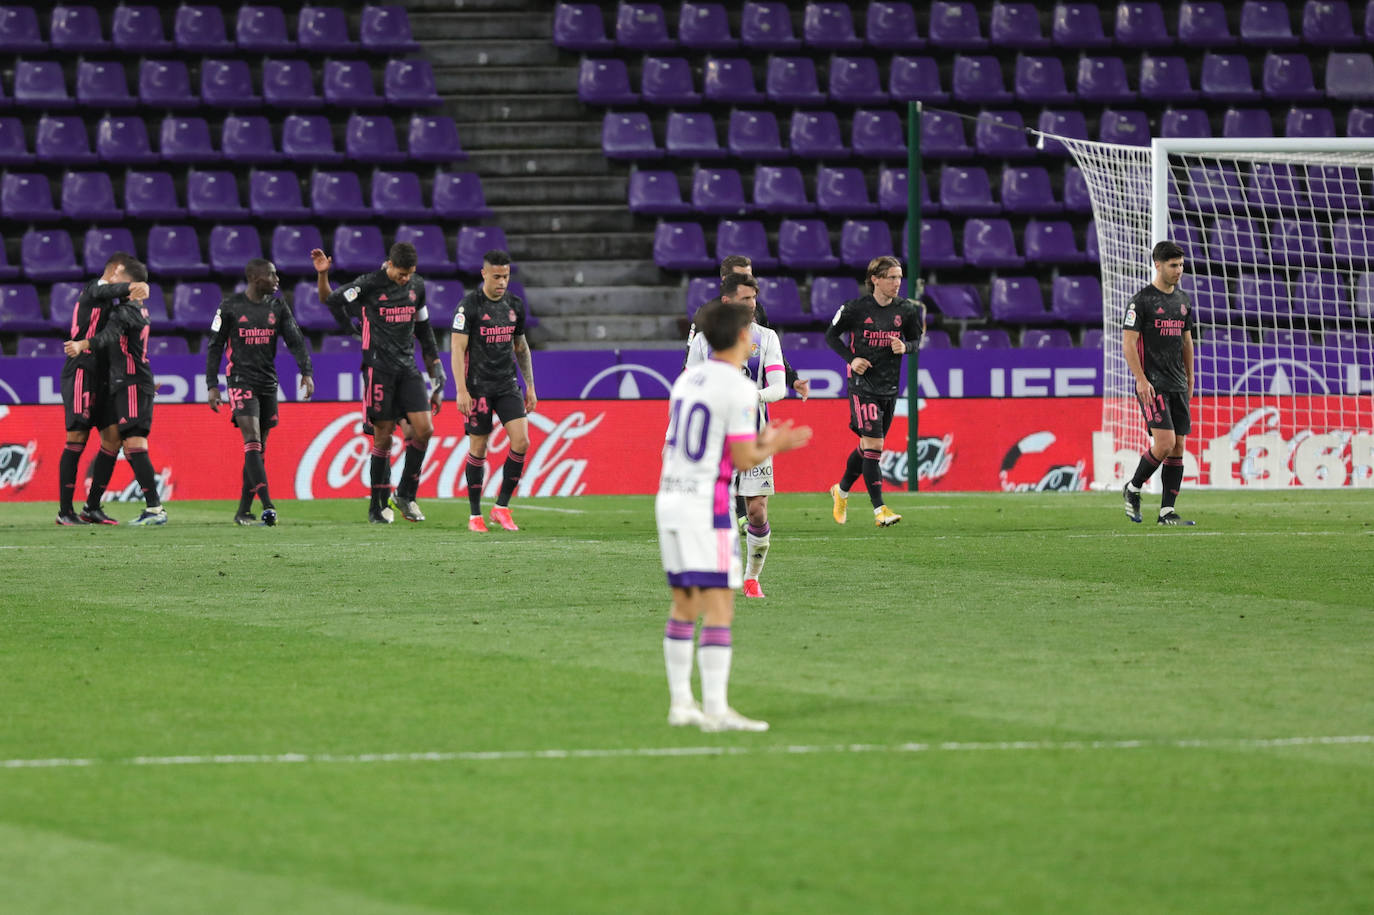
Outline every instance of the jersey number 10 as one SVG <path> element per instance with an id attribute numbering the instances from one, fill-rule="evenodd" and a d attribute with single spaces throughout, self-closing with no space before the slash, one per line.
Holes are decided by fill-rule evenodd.
<path id="1" fill-rule="evenodd" d="M 706 441 L 709 424 L 709 411 L 705 404 L 699 402 L 691 405 L 684 421 L 681 416 L 683 405 L 682 401 L 675 401 L 672 405 L 666 445 L 670 449 L 677 448 L 680 442 L 687 458 L 694 463 L 700 460 L 706 449 Z"/>

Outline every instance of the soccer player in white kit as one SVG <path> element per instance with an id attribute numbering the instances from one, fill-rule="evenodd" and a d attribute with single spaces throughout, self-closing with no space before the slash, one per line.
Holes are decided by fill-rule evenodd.
<path id="1" fill-rule="evenodd" d="M 747 516 L 746 531 L 746 558 L 743 586 L 744 596 L 752 598 L 764 598 L 759 579 L 769 550 L 771 529 L 768 521 L 767 499 L 775 491 L 772 457 L 749 470 L 740 472 L 737 479 L 738 494 L 745 499 Z M 750 324 L 751 346 L 741 374 L 757 388 L 757 428 L 762 431 L 768 424 L 768 404 L 784 398 L 787 392 L 785 366 L 779 339 L 775 332 L 755 322 Z M 751 275 L 731 274 L 723 279 L 721 301 L 746 304 L 753 310 L 759 286 Z M 702 334 L 695 334 L 691 340 L 686 363 L 687 367 L 705 362 L 711 356 L 711 349 Z"/>
<path id="2" fill-rule="evenodd" d="M 740 373 L 752 350 L 752 308 L 741 302 L 710 303 L 699 317 L 699 330 L 713 353 L 710 359 L 688 368 L 673 385 L 660 482 L 655 509 L 661 553 L 673 599 L 664 637 L 664 653 L 670 696 L 669 725 L 697 724 L 707 732 L 733 730 L 764 731 L 768 722 L 749 719 L 729 707 L 727 696 L 732 653 L 731 632 L 735 590 L 741 583 L 738 532 L 733 515 L 732 471 L 753 468 L 774 454 L 804 446 L 811 437 L 810 427 L 793 427 L 790 421 L 758 427 L 758 388 Z M 697 657 L 701 667 L 702 705 L 694 700 L 691 684 L 694 628 L 698 618 L 704 622 Z"/>

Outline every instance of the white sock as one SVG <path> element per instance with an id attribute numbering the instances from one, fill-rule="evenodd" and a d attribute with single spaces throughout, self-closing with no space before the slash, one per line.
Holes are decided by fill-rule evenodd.
<path id="1" fill-rule="evenodd" d="M 694 701 L 691 682 L 694 644 L 691 639 L 676 639 L 664 637 L 663 643 L 665 664 L 670 695 L 670 704 L 675 707 L 691 705 Z"/>
<path id="2" fill-rule="evenodd" d="M 1133 493 L 1138 493 L 1142 490 L 1140 487 L 1136 487 L 1131 481 L 1127 481 L 1126 486 L 1127 490 Z"/>
<path id="3" fill-rule="evenodd" d="M 746 536 L 747 557 L 745 579 L 759 579 L 770 545 L 770 534 L 760 537 L 748 532 Z"/>
<path id="4" fill-rule="evenodd" d="M 706 645 L 698 648 L 698 659 L 701 675 L 703 710 L 706 715 L 718 716 L 724 714 L 728 708 L 727 692 L 732 655 L 732 646 Z"/>

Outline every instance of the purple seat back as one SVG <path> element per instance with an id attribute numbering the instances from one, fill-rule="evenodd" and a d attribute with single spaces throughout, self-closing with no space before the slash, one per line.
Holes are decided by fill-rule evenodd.
<path id="1" fill-rule="evenodd" d="M 593 3 L 573 3 L 559 2 L 554 13 L 553 42 L 555 46 L 572 51 L 589 51 L 606 50 L 614 47 L 614 42 L 607 38 L 605 26 L 600 7 Z"/>
<path id="2" fill-rule="evenodd" d="M 935 309 L 943 316 L 959 320 L 977 320 L 987 316 L 976 285 L 970 284 L 932 284 L 926 286 L 925 292 Z"/>
<path id="3" fill-rule="evenodd" d="M 381 163 L 386 164 L 404 162 L 407 156 L 400 150 L 391 118 L 366 114 L 354 114 L 349 117 L 345 131 L 345 150 L 347 159 L 367 163 Z"/>
<path id="4" fill-rule="evenodd" d="M 1303 42 L 1310 46 L 1351 47 L 1360 43 L 1360 39 L 1354 32 L 1349 4 L 1344 0 L 1307 0 L 1304 6 L 1301 22 L 1301 31 Z"/>
<path id="5" fill-rule="evenodd" d="M 752 204 L 756 210 L 778 214 L 802 214 L 812 212 L 817 208 L 807 197 L 803 178 L 800 169 L 794 166 L 757 165 L 754 172 Z"/>
<path id="6" fill-rule="evenodd" d="M 1002 207 L 992 200 L 991 184 L 986 170 L 980 166 L 946 165 L 941 167 L 939 197 L 943 212 L 959 215 L 985 215 L 999 213 Z"/>
<path id="7" fill-rule="evenodd" d="M 840 266 L 840 260 L 834 256 L 826 223 L 818 219 L 785 219 L 779 225 L 778 248 L 781 265 L 794 269 L 811 270 L 832 270 Z"/>
<path id="8" fill-rule="evenodd" d="M 1078 249 L 1072 224 L 1065 220 L 1046 221 L 1033 219 L 1027 223 L 1023 236 L 1026 260 L 1031 263 L 1064 264 L 1082 263 L 1085 259 L 1084 254 Z"/>
<path id="9" fill-rule="evenodd" d="M 942 219 L 930 219 L 922 218 L 920 229 L 920 238 L 922 267 L 963 267 L 964 259 L 956 252 L 953 230 L 949 221 Z M 908 227 L 904 232 L 903 247 L 906 248 Z"/>
<path id="10" fill-rule="evenodd" d="M 360 42 L 364 50 L 385 53 L 403 53 L 418 50 L 420 45 L 413 39 L 411 26 L 406 8 L 399 5 L 364 5 L 360 25 Z"/>
<path id="11" fill-rule="evenodd" d="M 954 59 L 952 82 L 953 95 L 956 101 L 974 104 L 998 104 L 1009 102 L 1013 96 L 1006 90 L 1004 78 L 999 59 L 993 55 L 956 55 Z"/>
<path id="12" fill-rule="evenodd" d="M 1253 108 L 1240 109 L 1230 108 L 1224 113 L 1222 136 L 1227 138 L 1246 137 L 1273 137 L 1272 117 L 1268 110 Z"/>
<path id="13" fill-rule="evenodd" d="M 308 275 L 314 272 L 313 263 L 309 254 L 312 249 L 325 249 L 320 230 L 315 225 L 279 225 L 273 231 L 270 245 L 272 261 L 283 275 Z M 312 279 L 310 298 L 315 298 L 315 284 Z M 301 299 L 298 292 L 295 300 Z"/>
<path id="14" fill-rule="evenodd" d="M 479 273 L 483 262 L 483 256 L 487 251 L 495 249 L 509 251 L 509 245 L 504 231 L 498 226 L 464 226 L 459 231 L 457 241 L 457 261 L 459 270 L 466 273 Z"/>
<path id="15" fill-rule="evenodd" d="M 1024 331 L 1021 342 L 1021 348 L 1028 349 L 1072 348 L 1072 337 L 1067 329 L 1059 328 L 1029 328 Z"/>
<path id="16" fill-rule="evenodd" d="M 668 34 L 667 16 L 659 3 L 623 2 L 618 6 L 615 33 L 616 44 L 622 48 L 650 51 L 667 50 L 677 46 Z"/>
<path id="17" fill-rule="evenodd" d="M 1029 50 L 1049 48 L 1051 40 L 1043 34 L 1037 6 L 1029 2 L 994 2 L 991 12 L 989 34 L 992 46 L 1000 48 L 1009 48 Z"/>
<path id="18" fill-rule="evenodd" d="M 1100 322 L 1102 318 L 1102 294 L 1099 278 L 1092 275 L 1071 276 L 1062 275 L 1054 278 L 1052 283 L 1051 304 L 1051 314 L 1061 320 L 1079 322 Z"/>
<path id="19" fill-rule="evenodd" d="M 863 171 L 856 167 L 822 167 L 817 171 L 816 186 L 816 206 L 822 212 L 839 214 L 868 215 L 876 212 L 877 208 L 870 198 Z"/>
<path id="20" fill-rule="evenodd" d="M 921 120 L 921 149 L 923 156 L 934 158 L 959 158 L 971 155 L 974 149 L 967 144 L 962 119 L 950 113 L 937 110 L 923 110 Z"/>
<path id="21" fill-rule="evenodd" d="M 746 47 L 769 51 L 794 51 L 801 47 L 801 40 L 795 36 L 790 13 L 786 4 L 782 2 L 753 2 L 745 2 L 741 15 L 741 42 Z"/>
<path id="22" fill-rule="evenodd" d="M 578 99 L 585 104 L 615 105 L 620 104 L 632 104 L 639 100 L 639 95 L 631 90 L 628 72 L 625 61 L 618 59 L 600 59 L 584 57 L 580 64 L 578 82 Z"/>
<path id="23" fill-rule="evenodd" d="M 1287 4 L 1278 0 L 1245 0 L 1241 12 L 1239 35 L 1242 44 L 1273 48 L 1295 45 L 1298 41 L 1292 30 Z"/>
<path id="24" fill-rule="evenodd" d="M 216 282 L 184 282 L 174 286 L 171 307 L 171 326 L 176 329 L 209 333 L 212 322 L 218 310 L 222 295 L 222 291 Z"/>
<path id="25" fill-rule="evenodd" d="M 646 55 L 641 66 L 641 92 L 644 102 L 652 104 L 675 105 L 694 105 L 700 102 L 702 96 L 695 91 L 691 66 L 684 57 L 659 57 Z"/>
<path id="26" fill-rule="evenodd" d="M 289 39 L 284 12 L 279 6 L 245 4 L 238 9 L 235 33 L 237 46 L 242 50 L 263 53 L 289 52 L 295 49 L 295 43 Z"/>
<path id="27" fill-rule="evenodd" d="M 106 162 L 134 164 L 147 164 L 159 161 L 159 155 L 152 151 L 145 123 L 141 117 L 104 117 L 97 126 L 96 141 L 96 150 L 98 158 Z"/>
<path id="28" fill-rule="evenodd" d="M 1088 139 L 1086 120 L 1084 113 L 1079 110 L 1056 110 L 1046 109 L 1041 112 L 1037 125 L 1039 130 L 1059 136 L 1082 139 Z M 1044 152 L 1052 155 L 1069 156 L 1068 149 L 1061 142 L 1048 138 L 1044 138 Z"/>
<path id="29" fill-rule="evenodd" d="M 297 40 L 302 50 L 321 53 L 350 52 L 357 47 L 348 34 L 346 10 L 342 7 L 306 6 L 301 9 L 298 17 Z"/>
<path id="30" fill-rule="evenodd" d="M 55 221 L 61 216 L 54 206 L 51 188 L 47 177 L 41 174 L 6 172 L 0 180 L 0 213 L 4 218 L 26 222 L 35 221 Z"/>
<path id="31" fill-rule="evenodd" d="M 763 277 L 758 279 L 759 285 L 758 300 L 765 308 L 771 324 L 791 325 L 808 323 L 812 318 L 803 311 L 799 291 L 796 280 L 790 277 Z"/>
<path id="32" fill-rule="evenodd" d="M 262 64 L 263 98 L 268 106 L 304 109 L 321 107 L 325 102 L 314 89 L 314 69 L 307 60 L 280 60 L 266 59 Z M 370 89 L 370 73 L 366 78 Z"/>
<path id="33" fill-rule="evenodd" d="M 861 293 L 856 279 L 849 276 L 834 277 L 824 276 L 816 276 L 811 282 L 809 298 L 810 313 L 813 318 L 823 320 L 828 322 L 845 302 L 860 297 Z"/>
<path id="34" fill-rule="evenodd" d="M 665 137 L 665 146 L 669 155 L 681 158 L 720 158 L 726 155 L 718 140 L 714 118 L 710 114 L 695 112 L 672 112 L 668 115 Z"/>
<path id="35" fill-rule="evenodd" d="M 277 170 L 269 171 L 256 169 L 250 174 L 249 189 L 249 208 L 254 216 L 267 219 L 304 219 L 309 217 L 311 211 L 303 204 L 300 182 L 294 170 Z M 274 232 L 274 249 L 276 244 Z"/>
<path id="36" fill-rule="evenodd" d="M 162 121 L 160 141 L 161 157 L 164 161 L 179 162 L 198 162 L 217 161 L 221 155 L 212 148 L 208 124 L 204 118 L 192 117 L 167 117 Z"/>
<path id="37" fill-rule="evenodd" d="M 29 52 L 46 50 L 46 44 L 41 37 L 37 15 L 33 6 L 8 5 L 0 10 L 0 51 L 13 52 Z"/>
<path id="38" fill-rule="evenodd" d="M 1179 6 L 1179 12 L 1177 33 L 1179 44 L 1190 47 L 1227 47 L 1233 45 L 1236 40 L 1229 27 L 1225 7 L 1220 0 L 1184 0 Z"/>
<path id="39" fill-rule="evenodd" d="M 30 279 L 39 281 L 74 280 L 81 278 L 83 270 L 76 260 L 72 238 L 66 231 L 51 229 L 32 229 L 24 233 L 21 240 L 21 262 L 24 274 Z"/>
<path id="40" fill-rule="evenodd" d="M 1343 218 L 1336 221 L 1332 228 L 1332 248 L 1335 259 L 1338 264 L 1360 270 L 1367 271 L 1374 267 L 1374 221 L 1358 218 Z"/>
<path id="41" fill-rule="evenodd" d="M 240 203 L 236 177 L 232 172 L 213 170 L 191 170 L 187 175 L 187 208 L 191 216 L 208 219 L 220 219 L 241 218 L 247 215 L 247 211 Z"/>
<path id="42" fill-rule="evenodd" d="M 678 29 L 678 41 L 682 46 L 698 50 L 727 50 L 735 48 L 739 43 L 731 36 L 728 15 L 723 3 L 711 2 L 692 2 L 682 2 L 679 12 Z"/>
<path id="43" fill-rule="evenodd" d="M 996 159 L 1027 158 L 1036 155 L 1036 150 L 1030 145 L 1021 114 L 1014 110 L 981 111 L 975 123 L 975 149 L 978 155 Z"/>
<path id="44" fill-rule="evenodd" d="M 1077 72 L 1076 92 L 1079 100 L 1110 103 L 1135 100 L 1135 92 L 1129 88 L 1123 59 L 1115 56 L 1086 56 L 1079 61 Z"/>
<path id="45" fill-rule="evenodd" d="M 55 50 L 79 52 L 88 51 L 102 51 L 108 49 L 110 43 L 104 38 L 98 9 L 91 5 L 71 5 L 63 4 L 53 8 L 50 23 L 50 43 Z"/>
<path id="46" fill-rule="evenodd" d="M 770 252 L 765 228 L 762 222 L 755 220 L 720 219 L 717 229 L 715 253 L 717 262 L 731 255 L 744 255 L 750 258 L 755 268 L 764 270 L 775 268 L 779 262 Z"/>
<path id="47" fill-rule="evenodd" d="M 1191 84 L 1187 63 L 1184 58 L 1172 56 L 1147 56 L 1142 59 L 1140 74 L 1140 94 L 1142 98 L 1163 101 L 1177 102 L 1194 100 L 1198 94 Z"/>
<path id="48" fill-rule="evenodd" d="M 856 156 L 878 159 L 889 158 L 905 158 L 907 154 L 903 125 L 896 111 L 884 110 L 855 109 L 852 122 L 851 149 Z"/>
<path id="49" fill-rule="evenodd" d="M 138 99 L 146 106 L 169 108 L 187 108 L 194 107 L 199 103 L 191 91 L 189 74 L 185 61 L 145 59 L 140 63 Z"/>
<path id="50" fill-rule="evenodd" d="M 178 50 L 203 53 L 223 53 L 234 50 L 235 44 L 228 40 L 222 11 L 216 6 L 200 6 L 182 5 L 177 8 L 173 28 L 173 40 Z"/>
<path id="51" fill-rule="evenodd" d="M 976 6 L 971 2 L 949 2 L 945 0 L 938 0 L 930 4 L 928 36 L 930 46 L 958 50 L 977 50 L 987 47 L 987 40 L 982 34 Z"/>
<path id="52" fill-rule="evenodd" d="M 1216 263 L 1248 265 L 1262 262 L 1268 258 L 1268 242 L 1259 240 L 1251 221 L 1244 217 L 1219 216 L 1209 221 L 1207 235 L 1207 258 Z"/>
<path id="53" fill-rule="evenodd" d="M 1104 31 L 1100 12 L 1096 3 L 1077 2 L 1073 3 L 1060 3 L 1054 7 L 1051 32 L 1054 45 L 1058 47 L 1088 49 L 1108 47 L 1111 43 Z"/>
<path id="54" fill-rule="evenodd" d="M 999 218 L 974 218 L 967 220 L 964 227 L 963 246 L 964 260 L 973 266 L 993 268 L 1004 267 L 1020 267 L 1024 259 L 1017 253 L 1014 235 L 1009 221 Z"/>
<path id="55" fill-rule="evenodd" d="M 342 161 L 344 155 L 335 149 L 333 143 L 332 128 L 327 118 L 319 115 L 290 115 L 283 121 L 282 138 L 282 149 L 285 156 L 295 162 L 306 163 L 327 164 Z"/>
<path id="56" fill-rule="evenodd" d="M 1002 208 L 1008 212 L 1022 214 L 1052 214 L 1062 211 L 1062 205 L 1054 196 L 1048 170 L 1041 166 L 1008 166 L 1003 168 L 1001 188 Z"/>
<path id="57" fill-rule="evenodd" d="M 1072 102 L 1076 96 L 1068 90 L 1062 59 L 1056 56 L 1039 56 L 1023 55 L 1017 58 L 1014 83 L 1015 95 L 1019 101 L 1052 104 L 1062 104 Z"/>
<path id="58" fill-rule="evenodd" d="M 1285 135 L 1289 137 L 1327 138 L 1336 136 L 1334 113 L 1328 108 L 1295 108 L 1289 109 L 1285 119 Z"/>
<path id="59" fill-rule="evenodd" d="M 136 100 L 130 94 L 123 65 L 119 62 L 80 60 L 77 65 L 76 86 L 76 99 L 81 106 L 104 108 L 126 108 L 135 106 Z"/>
<path id="60" fill-rule="evenodd" d="M 1197 108 L 1167 109 L 1160 117 L 1160 136 L 1167 138 L 1205 138 L 1213 136 L 1210 120 L 1206 110 Z"/>
<path id="61" fill-rule="evenodd" d="M 891 62 L 889 77 L 889 94 L 894 101 L 910 101 L 941 102 L 949 99 L 949 93 L 942 88 L 938 62 L 932 57 L 909 57 L 894 55 Z"/>
<path id="62" fill-rule="evenodd" d="M 418 114 L 411 117 L 407 139 L 407 155 L 412 160 L 445 163 L 464 160 L 468 156 L 462 149 L 458 129 L 452 117 L 445 115 L 434 115 Z"/>
<path id="63" fill-rule="evenodd" d="M 36 288 L 32 285 L 23 284 L 0 285 L 0 324 L 8 331 L 24 333 L 39 333 L 49 329 L 49 322 L 43 316 Z"/>
<path id="64" fill-rule="evenodd" d="M 281 160 L 282 156 L 274 147 L 271 126 L 267 118 L 262 116 L 227 116 L 223 123 L 221 137 L 221 151 L 225 158 L 234 162 L 249 164 L 273 163 Z"/>
<path id="65" fill-rule="evenodd" d="M 425 205 L 422 197 L 419 176 L 412 171 L 385 171 L 379 169 L 373 173 L 370 189 L 373 213 L 380 217 L 392 219 L 418 219 L 433 216 L 430 208 Z"/>
<path id="66" fill-rule="evenodd" d="M 1105 142 L 1127 145 L 1149 146 L 1151 140 L 1148 116 L 1143 111 L 1104 109 L 1100 119 L 1100 139 Z"/>
<path id="67" fill-rule="evenodd" d="M 1036 323 L 1051 320 L 1051 315 L 1046 311 L 1039 283 L 1036 278 L 1024 276 L 1006 277 L 999 276 L 992 279 L 989 294 L 989 312 L 992 319 L 1010 323 Z"/>
<path id="68" fill-rule="evenodd" d="M 414 107 L 439 105 L 443 100 L 438 94 L 431 64 L 428 60 L 412 59 L 390 59 L 386 65 L 383 79 L 385 99 L 389 104 Z"/>
<path id="69" fill-rule="evenodd" d="M 812 0 L 804 7 L 803 24 L 803 39 L 806 45 L 817 48 L 836 50 L 855 50 L 863 46 L 863 41 L 857 37 L 849 4 L 845 2 L 819 2 Z"/>
<path id="70" fill-rule="evenodd" d="M 380 229 L 373 225 L 356 225 L 340 224 L 335 230 L 333 241 L 333 259 L 336 266 L 347 273 L 363 273 L 379 269 L 387 257 Z"/>
<path id="71" fill-rule="evenodd" d="M 756 88 L 751 65 L 747 58 L 714 58 L 707 61 L 704 70 L 703 87 L 705 99 L 722 103 L 753 103 L 762 100 L 764 96 Z"/>
<path id="72" fill-rule="evenodd" d="M 372 216 L 370 208 L 363 203 L 361 185 L 358 177 L 354 172 L 317 171 L 311 178 L 311 209 L 317 216 L 347 219 Z"/>
<path id="73" fill-rule="evenodd" d="M 769 100 L 781 104 L 819 104 L 825 102 L 825 96 L 820 90 L 814 63 L 810 57 L 777 55 L 769 58 L 766 71 L 765 90 Z"/>
<path id="74" fill-rule="evenodd" d="M 669 222 L 659 222 L 655 230 L 653 249 L 653 260 L 660 268 L 672 270 L 701 271 L 715 269 L 716 263 L 707 253 L 704 233 L 700 224 L 695 222 Z"/>
<path id="75" fill-rule="evenodd" d="M 89 137 L 83 119 L 79 116 L 45 115 L 39 119 L 35 133 L 35 156 L 37 160 L 59 164 L 90 164 L 95 162 L 97 157 L 91 150 Z"/>
<path id="76" fill-rule="evenodd" d="M 603 116 L 602 149 L 607 158 L 623 159 L 661 158 L 664 151 L 656 146 L 648 115 L 642 112 L 616 113 L 608 112 Z"/>
<path id="77" fill-rule="evenodd" d="M 916 15 L 911 3 L 888 0 L 872 0 L 867 6 L 865 36 L 866 43 L 873 47 L 889 50 L 915 50 L 923 48 L 926 42 L 918 33 Z"/>
<path id="78" fill-rule="evenodd" d="M 688 317 L 692 319 L 703 304 L 720 294 L 720 282 L 718 278 L 713 277 L 694 277 L 689 280 L 685 299 Z"/>
<path id="79" fill-rule="evenodd" d="M 409 223 L 398 226 L 394 241 L 411 243 L 416 249 L 419 262 L 424 265 L 424 275 L 451 276 L 457 272 L 458 264 L 448 256 L 448 242 L 444 231 L 440 226 L 433 224 L 414 224 Z"/>
<path id="80" fill-rule="evenodd" d="M 1263 66 L 1261 87 L 1265 97 L 1280 100 L 1307 101 L 1321 100 L 1325 94 L 1316 87 L 1310 61 L 1304 52 L 1272 52 L 1266 55 Z"/>
<path id="81" fill-rule="evenodd" d="M 15 63 L 14 88 L 14 102 L 21 107 L 38 107 L 51 110 L 71 107 L 75 103 L 68 93 L 61 62 L 20 60 Z"/>
<path id="82" fill-rule="evenodd" d="M 186 214 L 185 208 L 178 203 L 173 177 L 170 173 L 162 171 L 140 171 L 130 170 L 125 174 L 124 193 L 124 207 L 130 217 L 140 219 L 169 219 L 184 218 Z"/>
<path id="83" fill-rule="evenodd" d="M 749 159 L 781 158 L 784 154 L 780 142 L 778 126 L 774 112 L 766 110 L 735 110 L 730 113 L 727 144 L 732 155 Z"/>
<path id="84" fill-rule="evenodd" d="M 1367 52 L 1333 52 L 1328 54 L 1325 70 L 1325 86 L 1327 95 L 1335 99 L 1359 101 L 1374 100 L 1374 56 Z"/>
<path id="85" fill-rule="evenodd" d="M 1146 2 L 1120 2 L 1117 7 L 1113 37 L 1117 46 L 1135 48 L 1150 48 L 1167 47 L 1174 42 L 1167 32 L 1163 11 L 1158 2 Z"/>
<path id="86" fill-rule="evenodd" d="M 329 311 L 327 306 L 318 301 L 316 281 L 312 279 L 298 283 L 294 288 L 291 303 L 294 318 L 301 329 L 310 332 L 321 332 L 331 335 L 325 337 L 320 352 L 329 351 L 339 352 L 361 348 L 361 338 L 341 334 L 338 322 Z M 352 345 L 348 347 L 331 346 L 331 341 L 349 341 Z M 429 290 L 427 282 L 426 287 L 427 295 Z M 279 271 L 282 264 L 278 263 Z"/>
<path id="87" fill-rule="evenodd" d="M 968 328 L 961 333 L 960 349 L 982 350 L 987 349 L 1006 349 L 1011 348 L 1011 342 L 1008 334 L 1005 330 L 998 328 L 984 329 Z"/>
<path id="88" fill-rule="evenodd" d="M 433 206 L 435 217 L 458 220 L 471 219 L 484 219 L 492 214 L 485 201 L 484 193 L 479 175 L 474 172 L 438 172 L 435 176 L 433 187 Z M 685 211 L 687 205 L 682 204 Z"/>
<path id="89" fill-rule="evenodd" d="M 841 137 L 838 119 L 833 111 L 793 111 L 789 132 L 789 152 L 793 157 L 835 159 L 848 157 L 849 153 Z"/>
<path id="90" fill-rule="evenodd" d="M 102 172 L 68 172 L 63 175 L 61 198 L 61 208 L 64 215 L 76 219 L 117 220 L 123 217 L 122 211 L 115 203 L 113 184 L 108 173 Z"/>
<path id="91" fill-rule="evenodd" d="M 120 5 L 114 8 L 111 33 L 113 44 L 118 50 L 138 52 L 165 51 L 172 46 L 166 38 L 163 23 L 158 8 L 150 5 Z"/>
<path id="92" fill-rule="evenodd" d="M 873 258 L 893 255 L 895 251 L 890 228 L 885 220 L 867 219 L 849 219 L 841 225 L 840 248 L 840 257 L 842 262 L 857 269 L 865 269 Z"/>
<path id="93" fill-rule="evenodd" d="M 370 67 L 365 62 L 349 60 L 326 60 L 324 66 L 324 72 L 322 84 L 325 103 L 337 105 L 357 107 L 379 107 L 384 101 L 376 92 Z"/>
<path id="94" fill-rule="evenodd" d="M 691 208 L 697 212 L 721 215 L 741 214 L 748 209 L 744 197 L 743 184 L 739 171 L 733 168 L 698 168 L 693 175 L 691 195 Z"/>

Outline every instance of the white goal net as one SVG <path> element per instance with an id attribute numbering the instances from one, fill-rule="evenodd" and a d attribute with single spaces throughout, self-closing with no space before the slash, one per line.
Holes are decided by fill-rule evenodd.
<path id="1" fill-rule="evenodd" d="M 1121 324 L 1128 300 L 1153 279 L 1150 251 L 1158 240 L 1173 239 L 1186 250 L 1182 287 L 1196 308 L 1195 385 L 1184 475 L 1192 484 L 1217 487 L 1374 486 L 1374 173 L 1374 139 L 1155 140 L 1149 149 L 1058 138 L 1069 147 L 1088 184 L 1097 228 L 1103 293 L 1104 360 L 1102 425 L 1094 440 L 1094 485 L 1104 488 L 1119 487 L 1149 442 L 1121 345 Z"/>

